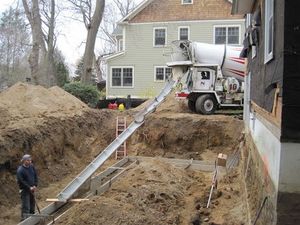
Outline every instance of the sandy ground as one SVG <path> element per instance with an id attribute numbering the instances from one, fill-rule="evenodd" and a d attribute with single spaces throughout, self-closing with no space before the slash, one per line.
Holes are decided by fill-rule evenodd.
<path id="1" fill-rule="evenodd" d="M 242 225 L 246 220 L 238 169 L 230 172 L 219 181 L 218 189 L 214 195 L 211 209 L 205 209 L 211 183 L 212 173 L 206 173 L 181 169 L 159 162 L 158 157 L 194 159 L 214 161 L 219 152 L 230 154 L 239 146 L 243 123 L 233 116 L 220 115 L 204 116 L 192 113 L 188 110 L 185 103 L 174 100 L 173 96 L 169 96 L 166 101 L 152 114 L 146 119 L 145 123 L 128 141 L 128 149 L 130 155 L 154 156 L 153 160 L 137 165 L 126 173 L 122 177 L 108 192 L 101 196 L 94 196 L 90 201 L 76 204 L 56 223 L 61 224 L 221 224 Z M 115 124 L 116 116 L 126 116 L 130 122 L 133 115 L 148 102 L 137 108 L 123 112 L 108 110 L 94 110 L 89 108 L 82 102 L 57 87 L 46 89 L 42 87 L 19 83 L 4 92 L 0 93 L 0 211 L 0 224 L 16 224 L 19 219 L 19 201 L 18 190 L 15 179 L 15 173 L 21 157 L 24 153 L 32 154 L 40 179 L 39 191 L 37 197 L 41 209 L 48 204 L 44 199 L 54 197 L 98 154 L 115 138 Z M 107 164 L 114 163 L 113 158 Z"/>

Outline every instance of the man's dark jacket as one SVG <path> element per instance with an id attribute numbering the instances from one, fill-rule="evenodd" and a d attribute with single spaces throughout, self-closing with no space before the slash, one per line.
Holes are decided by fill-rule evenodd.
<path id="1" fill-rule="evenodd" d="M 19 186 L 20 189 L 29 191 L 31 186 L 37 186 L 38 182 L 37 174 L 35 169 L 33 165 L 28 166 L 30 167 L 24 167 L 26 166 L 22 165 L 18 167 L 17 174 L 17 178 Z"/>

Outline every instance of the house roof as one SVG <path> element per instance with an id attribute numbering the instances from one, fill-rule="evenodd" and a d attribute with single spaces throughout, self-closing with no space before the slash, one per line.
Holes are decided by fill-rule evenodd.
<path id="1" fill-rule="evenodd" d="M 253 7 L 255 0 L 233 0 L 232 10 L 232 14 L 245 14 L 250 13 Z"/>
<path id="2" fill-rule="evenodd" d="M 163 0 L 165 1 L 157 0 L 144 0 L 129 14 L 119 21 L 119 24 L 128 23 L 155 22 L 178 21 L 204 20 L 219 19 L 241 19 L 242 17 L 235 15 L 231 15 L 232 0 L 215 0 L 208 2 L 203 5 L 203 3 L 195 1 L 193 5 L 181 6 L 180 0 Z M 164 12 L 163 17 L 161 12 Z"/>
<path id="3" fill-rule="evenodd" d="M 119 22 L 122 22 L 120 23 L 125 22 L 131 19 L 141 11 L 153 1 L 154 0 L 145 0 L 139 4 L 133 11 L 126 16 Z"/>
<path id="4" fill-rule="evenodd" d="M 126 52 L 123 51 L 119 52 L 112 54 L 109 55 L 104 57 L 104 60 L 107 60 L 105 61 L 110 60 L 117 57 L 124 55 L 125 53 Z"/>

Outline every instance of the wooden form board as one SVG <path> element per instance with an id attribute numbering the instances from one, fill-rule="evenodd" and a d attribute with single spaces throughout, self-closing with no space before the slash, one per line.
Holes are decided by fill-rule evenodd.
<path id="1" fill-rule="evenodd" d="M 271 113 L 262 108 L 255 103 L 256 102 L 251 101 L 251 109 L 255 112 L 257 113 L 265 119 L 275 125 L 279 128 L 281 127 L 281 99 L 277 98 L 276 102 L 276 107 L 273 106 L 273 112 Z"/>
<path id="2" fill-rule="evenodd" d="M 90 199 L 71 199 L 66 202 L 78 202 L 87 201 Z M 49 198 L 45 200 L 48 202 L 62 202 L 62 201 L 56 198 Z"/>

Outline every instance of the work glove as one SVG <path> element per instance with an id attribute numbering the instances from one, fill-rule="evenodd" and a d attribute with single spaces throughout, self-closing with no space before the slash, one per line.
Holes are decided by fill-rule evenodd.
<path id="1" fill-rule="evenodd" d="M 30 186 L 30 190 L 33 194 L 35 192 L 37 188 L 35 187 L 37 186 L 32 186 L 31 188 Z"/>

